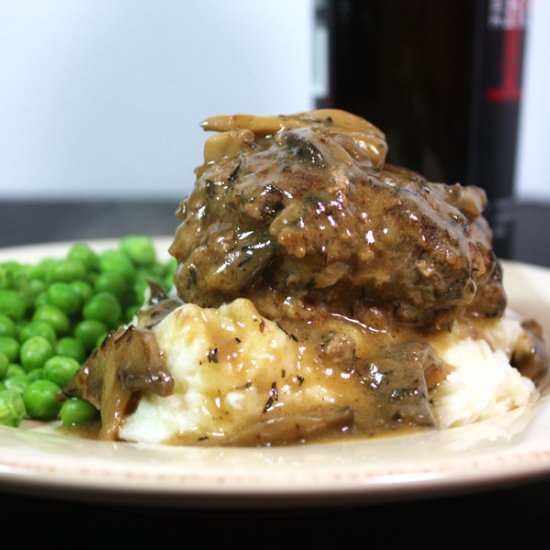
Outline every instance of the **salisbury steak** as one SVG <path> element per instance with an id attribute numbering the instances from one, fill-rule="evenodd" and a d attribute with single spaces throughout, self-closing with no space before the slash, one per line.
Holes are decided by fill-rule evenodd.
<path id="1" fill-rule="evenodd" d="M 320 312 L 345 315 L 376 328 L 400 323 L 433 329 L 446 328 L 457 315 L 500 316 L 506 306 L 499 267 L 491 247 L 491 233 L 482 213 L 487 200 L 480 188 L 429 182 L 419 174 L 384 163 L 387 149 L 383 133 L 363 119 L 339 110 L 320 110 L 289 116 L 259 117 L 244 115 L 214 117 L 205 121 L 203 128 L 217 132 L 205 144 L 205 163 L 196 170 L 197 178 L 194 190 L 177 211 L 182 221 L 169 252 L 180 262 L 175 281 L 180 298 L 204 306 L 215 306 L 238 297 L 249 297 L 266 317 L 278 320 L 290 317 L 306 319 Z"/>

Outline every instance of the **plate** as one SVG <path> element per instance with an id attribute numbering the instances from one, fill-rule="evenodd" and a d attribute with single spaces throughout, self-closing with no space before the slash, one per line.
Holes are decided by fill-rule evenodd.
<path id="1" fill-rule="evenodd" d="M 499 418 L 449 430 L 363 440 L 271 448 L 173 447 L 80 439 L 59 433 L 55 425 L 35 423 L 19 428 L 0 427 L 0 486 L 20 493 L 104 501 L 166 506 L 231 508 L 256 506 L 275 507 L 333 505 L 337 503 L 369 503 L 477 490 L 510 484 L 550 474 L 550 396 L 544 392 L 534 405 L 512 411 Z M 550 332 L 550 270 L 521 263 L 503 262 L 505 285 L 511 307 L 521 314 L 538 319 L 543 325 L 548 342 Z M 0 250 L 0 260 L 36 261 L 44 257 L 61 257 L 72 243 L 53 243 Z M 116 247 L 117 240 L 89 241 L 96 250 Z M 161 255 L 165 254 L 171 238 L 157 238 L 156 244 Z"/>

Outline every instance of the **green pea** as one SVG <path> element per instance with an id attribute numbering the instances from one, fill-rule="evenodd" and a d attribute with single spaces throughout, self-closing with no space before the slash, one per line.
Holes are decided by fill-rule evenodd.
<path id="1" fill-rule="evenodd" d="M 2 265 L 5 276 L 7 280 L 7 286 L 13 288 L 14 288 L 21 276 L 22 266 L 16 261 L 5 261 Z"/>
<path id="2" fill-rule="evenodd" d="M 56 342 L 56 333 L 52 325 L 47 322 L 37 320 L 39 321 L 32 321 L 21 328 L 19 335 L 19 339 L 21 343 L 23 343 L 30 338 L 37 336 L 41 336 L 47 339 L 53 346 Z"/>
<path id="3" fill-rule="evenodd" d="M 19 393 L 12 390 L 6 389 L 1 391 L 0 392 L 0 424 L 8 426 L 17 427 L 27 415 L 23 399 Z"/>
<path id="4" fill-rule="evenodd" d="M 50 282 L 67 282 L 76 280 L 80 280 L 86 277 L 86 270 L 85 266 L 82 262 L 77 260 L 68 259 L 66 260 L 58 260 L 51 265 L 47 274 L 47 280 Z"/>
<path id="5" fill-rule="evenodd" d="M 15 337 L 16 335 L 16 324 L 11 318 L 4 314 L 0 314 L 0 336 Z"/>
<path id="6" fill-rule="evenodd" d="M 88 270 L 93 270 L 97 269 L 99 265 L 98 256 L 90 246 L 84 243 L 74 243 L 68 253 L 68 259 L 80 261 L 86 268 Z"/>
<path id="7" fill-rule="evenodd" d="M 8 277 L 6 271 L 2 265 L 0 263 L 0 289 L 4 289 L 8 288 L 9 284 Z"/>
<path id="8" fill-rule="evenodd" d="M 137 304 L 142 305 L 144 304 L 146 297 L 146 293 L 149 288 L 149 284 L 147 282 L 144 277 L 137 277 L 133 287 L 136 299 Z"/>
<path id="9" fill-rule="evenodd" d="M 31 278 L 35 279 L 39 279 L 45 281 L 49 278 L 49 273 L 52 267 L 58 260 L 51 258 L 43 258 L 39 263 L 35 265 L 31 273 Z"/>
<path id="10" fill-rule="evenodd" d="M 20 354 L 21 363 L 26 372 L 34 369 L 41 368 L 48 359 L 54 355 L 53 347 L 49 340 L 42 336 L 33 336 L 27 340 L 21 345 Z"/>
<path id="11" fill-rule="evenodd" d="M 96 342 L 96 347 L 101 347 L 105 342 L 111 333 L 110 331 L 99 336 Z"/>
<path id="12" fill-rule="evenodd" d="M 45 378 L 63 388 L 76 374 L 80 368 L 80 364 L 74 358 L 57 355 L 47 360 L 43 368 Z"/>
<path id="13" fill-rule="evenodd" d="M 72 314 L 78 311 L 81 305 L 81 298 L 75 291 L 70 284 L 62 282 L 54 282 L 47 288 L 47 297 L 48 303 L 59 308 L 59 309 L 68 314 Z"/>
<path id="14" fill-rule="evenodd" d="M 29 282 L 29 287 L 33 298 L 36 300 L 37 296 L 42 293 L 46 291 L 46 284 L 43 280 L 37 279 L 31 279 Z"/>
<path id="15" fill-rule="evenodd" d="M 35 296 L 31 288 L 31 284 L 28 280 L 23 278 L 18 281 L 14 287 L 18 292 L 20 297 L 25 303 L 25 312 L 27 308 L 33 304 Z"/>
<path id="16" fill-rule="evenodd" d="M 74 291 L 80 298 L 81 304 L 87 301 L 93 296 L 94 292 L 92 286 L 87 282 L 83 280 L 76 280 L 69 283 L 71 287 Z"/>
<path id="17" fill-rule="evenodd" d="M 27 376 L 29 383 L 35 381 L 33 380 L 45 379 L 44 369 L 42 368 L 38 368 L 32 370 L 28 372 Z"/>
<path id="18" fill-rule="evenodd" d="M 120 322 L 122 311 L 121 306 L 117 298 L 113 294 L 105 292 L 100 292 L 92 297 L 84 306 L 82 312 L 83 318 L 87 320 L 96 320 L 104 323 L 109 327 L 114 327 Z"/>
<path id="19" fill-rule="evenodd" d="M 106 271 L 108 272 L 103 272 L 98 275 L 94 283 L 96 292 L 108 292 L 116 296 L 119 300 L 123 299 L 127 292 L 128 288 L 127 279 L 121 273 L 114 271 Z"/>
<path id="20" fill-rule="evenodd" d="M 109 250 L 102 253 L 99 258 L 100 270 L 102 272 L 115 272 L 121 274 L 125 278 L 128 283 L 132 282 L 135 276 L 135 269 L 133 263 L 126 255 L 121 252 L 113 250 Z"/>
<path id="21" fill-rule="evenodd" d="M 70 398 L 63 402 L 61 409 L 59 414 L 63 424 L 67 426 L 77 425 L 92 421 L 99 418 L 99 412 L 90 402 L 77 398 Z"/>
<path id="22" fill-rule="evenodd" d="M 27 302 L 21 294 L 15 290 L 11 289 L 0 289 L 0 313 L 4 314 L 15 320 L 23 319 L 27 308 Z"/>
<path id="23" fill-rule="evenodd" d="M 25 389 L 29 384 L 28 375 L 16 375 L 5 379 L 4 382 L 5 388 L 11 390 L 16 391 L 19 393 L 23 393 Z"/>
<path id="24" fill-rule="evenodd" d="M 43 420 L 52 420 L 56 418 L 60 410 L 61 404 L 57 397 L 61 387 L 49 380 L 35 380 L 26 387 L 23 393 L 23 399 L 27 413 L 31 418 Z"/>
<path id="25" fill-rule="evenodd" d="M 86 358 L 86 352 L 82 343 L 77 338 L 71 337 L 65 337 L 60 339 L 57 343 L 56 350 L 57 355 L 70 357 L 74 359 L 80 363 L 84 362 Z"/>
<path id="26" fill-rule="evenodd" d="M 11 337 L 4 336 L 0 338 L 0 352 L 4 353 L 10 362 L 16 361 L 19 356 L 20 344 L 16 339 Z"/>
<path id="27" fill-rule="evenodd" d="M 74 329 L 74 333 L 76 337 L 82 344 L 87 352 L 91 351 L 96 346 L 98 338 L 107 332 L 107 326 L 102 322 L 94 320 L 83 320 L 78 323 Z"/>
<path id="28" fill-rule="evenodd" d="M 33 317 L 33 321 L 42 321 L 50 324 L 53 328 L 58 336 L 67 333 L 70 327 L 70 322 L 65 312 L 57 307 L 50 304 L 46 304 L 36 309 Z"/>
<path id="29" fill-rule="evenodd" d="M 44 276 L 44 269 L 42 265 L 39 263 L 29 265 L 27 273 L 28 278 L 32 281 L 39 281 L 43 282 Z"/>
<path id="30" fill-rule="evenodd" d="M 34 308 L 37 309 L 45 305 L 49 305 L 48 299 L 46 290 L 38 294 L 35 298 L 34 304 Z"/>
<path id="31" fill-rule="evenodd" d="M 2 352 L 0 352 L 0 380 L 2 380 L 6 377 L 8 369 L 9 364 L 9 360 L 7 356 Z"/>
<path id="32" fill-rule="evenodd" d="M 156 259 L 156 253 L 154 245 L 152 241 L 149 237 L 137 235 L 128 235 L 121 240 L 120 246 L 120 250 L 136 265 L 146 266 L 154 263 Z"/>
<path id="33" fill-rule="evenodd" d="M 22 375 L 22 376 L 26 376 L 26 371 L 19 364 L 15 363 L 10 363 L 8 366 L 6 374 L 6 379 L 9 378 Z"/>

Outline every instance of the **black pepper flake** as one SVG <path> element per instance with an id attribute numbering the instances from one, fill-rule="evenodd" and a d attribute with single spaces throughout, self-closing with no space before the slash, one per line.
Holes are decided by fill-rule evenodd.
<path id="1" fill-rule="evenodd" d="M 281 324 L 277 322 L 277 326 L 289 337 L 293 340 L 297 342 L 298 340 L 298 339 L 295 335 L 290 333 L 286 330 L 284 328 Z"/>
<path id="2" fill-rule="evenodd" d="M 236 343 L 240 343 L 242 342 L 240 338 L 236 337 L 234 339 Z"/>
<path id="3" fill-rule="evenodd" d="M 263 333 L 265 328 L 265 321 L 266 320 L 262 319 L 259 324 L 259 329 L 261 333 Z"/>
<path id="4" fill-rule="evenodd" d="M 281 377 L 284 378 L 285 378 L 286 374 L 286 370 L 285 369 L 281 369 Z"/>
<path id="5" fill-rule="evenodd" d="M 209 439 L 209 437 L 207 436 L 202 436 L 198 438 L 197 437 L 197 441 L 204 441 Z"/>
<path id="6" fill-rule="evenodd" d="M 267 400 L 264 406 L 263 411 L 264 415 L 266 413 L 273 408 L 273 403 L 278 400 L 278 391 L 276 382 L 274 381 L 271 386 L 269 398 Z"/>
<path id="7" fill-rule="evenodd" d="M 213 348 L 208 351 L 207 356 L 208 362 L 212 363 L 218 363 L 218 348 Z"/>
<path id="8" fill-rule="evenodd" d="M 233 181 L 236 179 L 241 167 L 241 163 L 239 160 L 236 165 L 232 170 L 229 175 L 227 179 L 232 182 Z"/>
<path id="9" fill-rule="evenodd" d="M 296 377 L 299 385 L 301 386 L 303 383 L 305 379 L 300 375 L 299 375 Z"/>
<path id="10" fill-rule="evenodd" d="M 237 265 L 238 267 L 242 267 L 252 260 L 252 254 L 248 254 L 248 255 L 243 258 L 243 259 L 239 261 Z"/>

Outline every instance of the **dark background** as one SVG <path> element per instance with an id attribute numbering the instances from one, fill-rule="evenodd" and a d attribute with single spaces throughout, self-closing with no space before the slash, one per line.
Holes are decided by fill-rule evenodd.
<path id="1" fill-rule="evenodd" d="M 283 548 L 297 543 L 315 546 L 342 548 L 359 545 L 368 548 L 426 547 L 431 548 L 492 548 L 503 543 L 505 548 L 550 548 L 550 472 L 547 478 L 533 479 L 471 492 L 375 505 L 328 505 L 306 508 L 290 505 L 284 509 L 270 510 L 259 507 L 237 510 L 220 507 L 216 509 L 183 508 L 144 506 L 142 501 L 134 505 L 60 499 L 42 492 L 28 496 L 18 495 L 7 485 L 0 486 L 0 524 L 4 533 L 14 533 L 18 543 L 38 543 L 43 547 L 76 548 L 80 547 L 105 548 L 120 541 L 134 549 L 147 542 L 159 547 L 168 544 L 187 549 L 194 545 L 223 548 L 228 545 L 264 548 Z M 131 233 L 159 236 L 172 234 L 178 222 L 174 214 L 178 202 L 110 202 L 0 203 L 0 247 L 43 242 L 119 237 Z M 550 208 L 539 204 L 521 204 L 516 207 L 516 230 L 511 258 L 550 267 L 550 253 L 546 236 L 550 230 Z M 16 527 L 14 518 L 23 521 L 28 528 Z"/>

